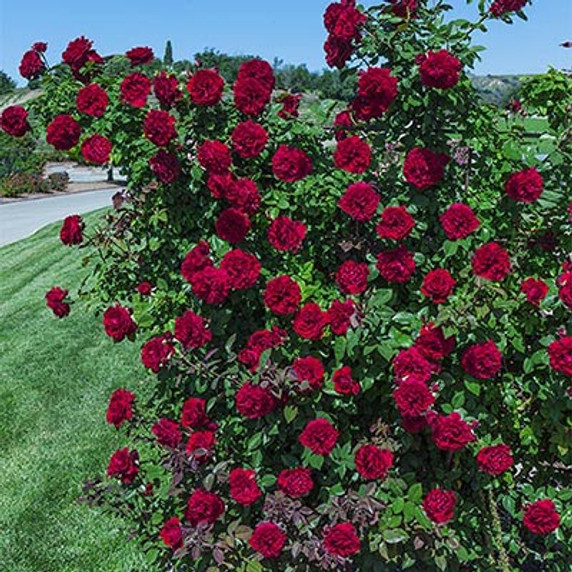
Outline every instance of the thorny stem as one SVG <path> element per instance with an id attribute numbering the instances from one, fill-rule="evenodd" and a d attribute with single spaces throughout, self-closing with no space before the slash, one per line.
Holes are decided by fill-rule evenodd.
<path id="1" fill-rule="evenodd" d="M 508 557 L 503 545 L 502 532 L 502 528 L 496 502 L 492 489 L 489 489 L 488 494 L 489 505 L 491 514 L 495 537 L 494 538 L 498 552 L 498 557 L 499 561 L 498 563 L 501 567 L 502 572 L 510 572 L 510 565 Z"/>

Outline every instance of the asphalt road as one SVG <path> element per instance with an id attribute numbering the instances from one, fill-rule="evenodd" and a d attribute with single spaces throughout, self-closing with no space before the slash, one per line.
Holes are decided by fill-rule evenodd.
<path id="1" fill-rule="evenodd" d="M 80 214 L 111 205 L 111 197 L 120 190 L 117 188 L 64 195 L 4 204 L 0 205 L 0 246 L 12 243 L 29 236 L 47 224 L 61 220 L 71 214 Z"/>

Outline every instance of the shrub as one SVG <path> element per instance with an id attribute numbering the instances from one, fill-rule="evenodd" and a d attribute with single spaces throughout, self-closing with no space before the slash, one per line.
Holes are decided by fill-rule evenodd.
<path id="1" fill-rule="evenodd" d="M 272 98 L 274 79 L 270 65 L 260 60 L 244 62 L 233 85 L 222 88 L 216 70 L 193 69 L 191 80 L 149 77 L 159 101 L 147 97 L 146 67 L 138 66 L 137 106 L 121 100 L 122 78 L 99 77 L 100 59 L 86 38 L 74 40 L 63 55 L 76 79 L 56 82 L 47 75 L 45 106 L 32 119 L 50 126 L 50 139 L 68 144 L 99 134 L 111 142 L 111 161 L 128 172 L 129 185 L 100 229 L 84 229 L 80 216 L 66 218 L 61 235 L 63 243 L 92 245 L 92 269 L 83 291 L 102 309 L 104 330 L 112 340 L 140 340 L 142 364 L 155 374 L 145 389 L 127 388 L 111 397 L 107 418 L 125 437 L 111 457 L 106 476 L 87 484 L 86 497 L 128 517 L 156 569 L 188 570 L 490 570 L 570 569 L 570 409 L 572 273 L 569 198 L 571 149 L 567 134 L 557 131 L 554 151 L 544 158 L 514 130 L 504 131 L 494 110 L 481 104 L 466 74 L 480 54 L 470 37 L 492 17 L 510 21 L 513 4 L 497 1 L 491 13 L 481 1 L 478 21 L 444 20 L 448 5 L 396 0 L 361 12 L 352 0 L 330 5 L 325 12 L 327 62 L 341 68 L 356 62 L 357 93 L 342 116 L 321 125 L 301 120 Z M 95 82 L 109 93 L 108 107 L 101 118 L 79 114 L 74 95 L 83 84 Z M 247 120 L 261 124 L 269 139 L 257 136 L 246 157 L 234 149 L 233 132 Z"/>

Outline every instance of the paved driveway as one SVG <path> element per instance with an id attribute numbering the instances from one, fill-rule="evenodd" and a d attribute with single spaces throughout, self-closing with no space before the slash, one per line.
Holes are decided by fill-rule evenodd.
<path id="1" fill-rule="evenodd" d="M 111 205 L 111 197 L 120 190 L 116 187 L 112 189 L 80 193 L 9 203 L 0 205 L 0 246 L 12 243 L 29 236 L 47 224 L 61 220 L 66 216 L 72 214 L 80 214 Z"/>

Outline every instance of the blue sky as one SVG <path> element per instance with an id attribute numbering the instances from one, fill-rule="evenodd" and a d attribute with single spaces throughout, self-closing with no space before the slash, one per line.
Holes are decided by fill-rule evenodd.
<path id="1" fill-rule="evenodd" d="M 330 0 L 98 0 L 94 2 L 79 2 L 75 0 L 0 0 L 0 68 L 14 77 L 18 76 L 17 68 L 21 55 L 35 41 L 47 41 L 49 61 L 56 62 L 68 41 L 82 34 L 94 40 L 96 47 L 101 54 L 121 53 L 134 46 L 149 45 L 162 57 L 166 39 L 171 39 L 176 59 L 192 59 L 193 54 L 209 46 L 230 54 L 252 53 L 271 60 L 276 56 L 288 63 L 305 63 L 311 71 L 325 68 L 322 46 L 326 34 L 322 25 L 322 14 Z M 477 40 L 488 47 L 476 72 L 482 74 L 538 73 L 550 66 L 572 68 L 572 49 L 559 48 L 558 43 L 572 39 L 572 0 L 535 0 L 527 10 L 529 22 L 517 21 L 512 27 L 499 22 L 491 22 L 489 34 Z M 458 17 L 469 16 L 477 11 L 475 6 L 467 6 L 464 0 L 449 0 L 458 10 Z"/>

